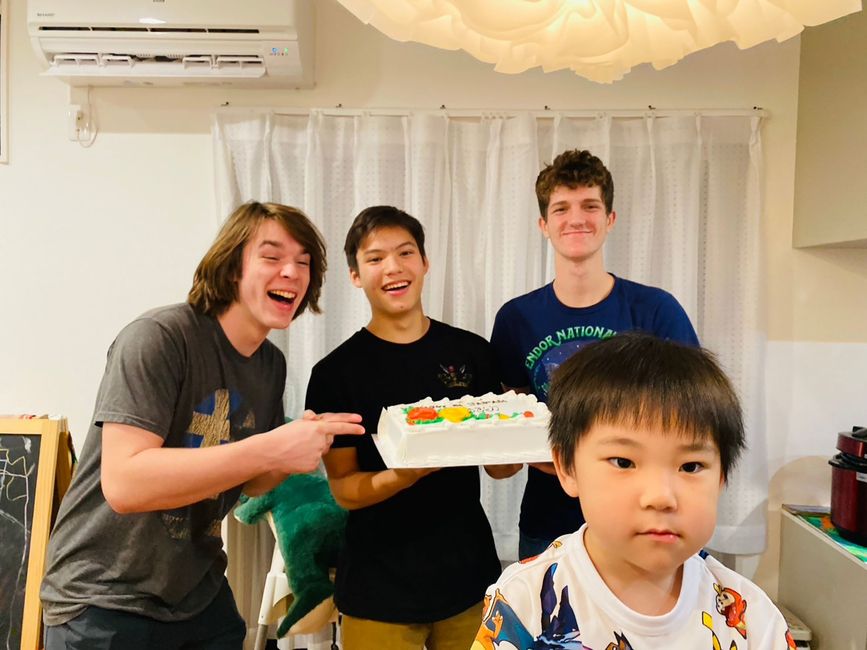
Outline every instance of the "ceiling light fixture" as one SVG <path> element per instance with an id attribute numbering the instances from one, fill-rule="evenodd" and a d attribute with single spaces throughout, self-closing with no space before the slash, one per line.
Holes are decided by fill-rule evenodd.
<path id="1" fill-rule="evenodd" d="M 518 73 L 540 66 L 546 73 L 567 68 L 592 81 L 608 83 L 621 79 L 633 66 L 649 63 L 659 70 L 675 63 L 688 54 L 730 40 L 743 50 L 773 38 L 780 42 L 799 34 L 805 26 L 817 25 L 860 10 L 862 0 L 338 0 L 358 18 L 398 41 L 413 41 L 448 50 L 463 49 L 481 61 L 495 64 L 497 72 Z"/>

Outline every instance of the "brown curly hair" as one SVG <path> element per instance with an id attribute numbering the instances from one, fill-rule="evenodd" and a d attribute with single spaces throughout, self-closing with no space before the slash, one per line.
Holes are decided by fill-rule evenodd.
<path id="1" fill-rule="evenodd" d="M 587 151 L 574 149 L 565 151 L 558 155 L 551 164 L 547 165 L 538 175 L 535 186 L 538 203 L 542 219 L 547 220 L 547 211 L 551 195 L 558 186 L 565 186 L 570 188 L 598 186 L 607 214 L 611 213 L 613 209 L 614 187 L 612 175 L 599 158 Z"/>

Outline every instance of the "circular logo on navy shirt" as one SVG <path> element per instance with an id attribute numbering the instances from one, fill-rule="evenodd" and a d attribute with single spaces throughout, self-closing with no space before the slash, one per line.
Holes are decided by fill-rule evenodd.
<path id="1" fill-rule="evenodd" d="M 551 378 L 555 370 L 583 346 L 593 340 L 573 340 L 564 342 L 557 346 L 551 348 L 539 359 L 532 372 L 532 382 L 535 394 L 543 401 L 547 401 Z"/>

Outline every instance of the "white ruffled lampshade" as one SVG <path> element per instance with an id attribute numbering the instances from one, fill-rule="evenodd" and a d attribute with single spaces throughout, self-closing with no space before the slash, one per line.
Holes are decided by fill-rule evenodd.
<path id="1" fill-rule="evenodd" d="M 862 0 L 338 0 L 358 18 L 398 41 L 413 41 L 448 50 L 463 49 L 480 60 L 495 64 L 496 71 L 515 74 L 539 66 L 546 72 L 569 69 L 590 80 L 608 83 L 622 78 L 633 66 L 648 62 L 658 70 L 673 64 L 688 54 L 730 40 L 743 49 L 771 39 L 782 41 L 799 34 L 805 26 L 817 25 L 860 10 Z"/>

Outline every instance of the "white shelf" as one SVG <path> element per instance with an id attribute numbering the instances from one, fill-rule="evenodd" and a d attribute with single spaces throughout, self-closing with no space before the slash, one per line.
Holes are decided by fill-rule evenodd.
<path id="1" fill-rule="evenodd" d="M 811 650 L 867 650 L 867 619 L 864 615 L 864 608 L 867 601 L 867 565 L 837 544 L 827 535 L 798 516 L 784 510 L 781 514 L 781 547 L 778 601 L 801 619 L 812 631 Z"/>

